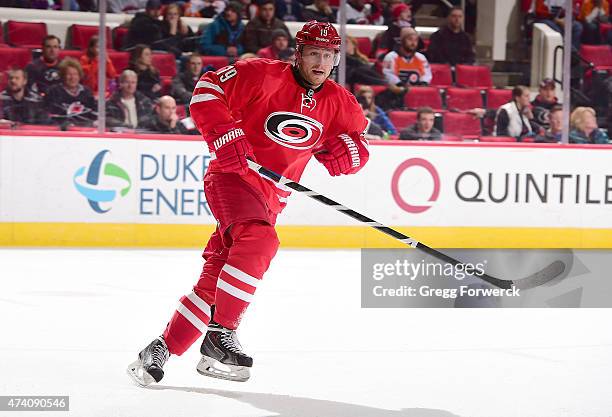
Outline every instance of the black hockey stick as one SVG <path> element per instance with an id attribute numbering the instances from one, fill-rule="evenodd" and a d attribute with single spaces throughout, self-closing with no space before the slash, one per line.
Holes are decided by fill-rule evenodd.
<path id="1" fill-rule="evenodd" d="M 316 192 L 300 184 L 278 174 L 262 166 L 251 160 L 248 160 L 249 168 L 263 176 L 277 183 L 304 194 L 343 213 L 348 216 L 384 233 L 412 247 L 420 250 L 438 259 L 453 265 L 458 265 L 463 263 L 416 240 L 378 222 Z M 484 274 L 475 276 L 499 288 L 506 289 L 510 289 L 514 286 L 520 289 L 528 289 L 540 286 L 552 280 L 564 272 L 565 268 L 565 264 L 560 261 L 555 261 L 540 271 L 518 280 L 504 280 Z"/>

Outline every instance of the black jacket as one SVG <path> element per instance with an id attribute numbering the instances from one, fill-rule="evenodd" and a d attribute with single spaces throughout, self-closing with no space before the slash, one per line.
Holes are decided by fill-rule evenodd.
<path id="1" fill-rule="evenodd" d="M 59 60 L 55 65 L 47 65 L 42 58 L 39 58 L 27 65 L 25 69 L 28 77 L 28 88 L 39 95 L 45 95 L 50 88 L 61 83 L 58 67 Z"/>
<path id="2" fill-rule="evenodd" d="M 45 102 L 47 109 L 51 116 L 58 122 L 67 122 L 88 125 L 97 119 L 97 102 L 91 92 L 87 87 L 80 85 L 77 95 L 74 96 L 67 91 L 61 83 L 51 88 L 45 98 Z"/>
<path id="3" fill-rule="evenodd" d="M 120 93 L 116 91 L 106 103 L 106 124 L 110 127 L 127 127 L 125 124 L 125 118 L 127 110 L 125 106 L 122 102 Z M 143 94 L 137 91 L 135 93 L 135 102 L 138 122 L 137 129 L 150 124 L 153 115 L 153 104 L 151 100 Z"/>
<path id="4" fill-rule="evenodd" d="M 144 44 L 150 46 L 154 43 L 162 39 L 162 22 L 149 16 L 143 12 L 141 13 L 137 13 L 130 23 L 129 29 L 123 45 L 124 48 L 129 48 L 138 44 Z"/>
<path id="5" fill-rule="evenodd" d="M 0 94 L 1 111 L 0 115 L 0 119 L 5 119 L 16 122 L 27 124 L 44 124 L 49 122 L 49 117 L 44 107 L 44 104 L 40 96 L 26 89 L 22 100 L 17 100 L 6 90 Z"/>
<path id="6" fill-rule="evenodd" d="M 155 84 L 161 84 L 160 74 L 149 69 L 141 70 L 133 66 L 131 66 L 128 68 L 132 70 L 137 73 L 138 79 L 137 90 L 145 95 L 154 101 L 161 96 L 161 90 L 154 92 L 152 89 Z"/>
<path id="7" fill-rule="evenodd" d="M 461 64 L 473 64 L 475 61 L 475 54 L 470 37 L 464 30 L 457 33 L 452 32 L 446 25 L 431 35 L 430 39 L 430 43 L 426 54 L 430 63 L 444 63 L 452 65 Z"/>

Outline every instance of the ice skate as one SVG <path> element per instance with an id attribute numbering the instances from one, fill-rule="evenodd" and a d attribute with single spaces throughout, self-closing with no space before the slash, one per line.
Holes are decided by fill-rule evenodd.
<path id="1" fill-rule="evenodd" d="M 200 351 L 203 356 L 197 366 L 197 370 L 200 374 L 212 377 L 234 381 L 243 382 L 249 379 L 250 375 L 250 370 L 253 362 L 252 358 L 243 353 L 235 331 L 226 328 L 214 322 L 211 322 L 201 346 Z"/>
<path id="2" fill-rule="evenodd" d="M 138 385 L 143 387 L 162 380 L 164 375 L 163 366 L 168 359 L 170 354 L 164 339 L 161 335 L 154 340 L 145 348 L 140 352 L 136 361 L 129 365 L 127 371 L 130 376 Z"/>

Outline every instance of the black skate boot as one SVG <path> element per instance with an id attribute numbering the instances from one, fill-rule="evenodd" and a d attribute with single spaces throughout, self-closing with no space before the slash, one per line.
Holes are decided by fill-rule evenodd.
<path id="1" fill-rule="evenodd" d="M 243 382 L 249 379 L 250 375 L 250 370 L 253 362 L 252 358 L 243 353 L 235 331 L 225 328 L 211 320 L 204 339 L 201 346 L 200 351 L 203 356 L 197 366 L 197 370 L 200 374 L 212 377 L 234 381 Z"/>
<path id="2" fill-rule="evenodd" d="M 127 372 L 137 384 L 144 387 L 149 385 L 154 382 L 160 382 L 164 375 L 163 367 L 170 355 L 166 343 L 163 336 L 159 336 L 138 354 L 138 360 L 134 362 L 128 367 Z"/>

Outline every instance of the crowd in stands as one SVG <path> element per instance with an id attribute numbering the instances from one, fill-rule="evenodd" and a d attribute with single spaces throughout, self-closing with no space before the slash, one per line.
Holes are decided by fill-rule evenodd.
<path id="1" fill-rule="evenodd" d="M 347 38 L 346 85 L 353 91 L 370 122 L 368 134 L 371 139 L 429 140 L 477 139 L 482 136 L 495 136 L 514 141 L 539 142 L 559 142 L 561 135 L 562 108 L 555 94 L 555 80 L 544 79 L 534 100 L 528 87 L 510 86 L 503 90 L 493 88 L 489 69 L 477 64 L 472 35 L 464 30 L 464 13 L 461 7 L 450 7 L 444 24 L 425 41 L 416 30 L 415 9 L 422 2 L 407 0 L 348 0 L 346 16 L 349 23 L 387 25 L 387 29 L 373 39 Z M 242 59 L 257 57 L 295 62 L 294 42 L 285 21 L 314 19 L 325 22 L 337 22 L 339 9 L 326 0 L 197 0 L 170 4 L 162 0 L 115 0 L 108 3 L 110 12 L 135 12 L 118 47 L 129 58 L 123 66 L 106 54 L 106 85 L 104 89 L 107 127 L 114 130 L 132 130 L 165 133 L 198 134 L 189 118 L 188 104 L 194 87 L 203 73 Z M 25 124 L 56 124 L 62 126 L 95 126 L 97 118 L 99 45 L 98 36 L 91 36 L 80 56 L 62 48 L 59 37 L 48 35 L 42 41 L 40 52 L 27 66 L 8 70 L 3 85 L 7 86 L 0 96 L 0 120 Z M 583 44 L 612 44 L 612 30 L 606 32 L 610 10 L 608 0 L 574 0 L 573 46 L 577 52 Z M 577 143 L 608 143 L 606 132 L 598 127 L 595 109 L 579 106 L 572 112 L 570 141 Z M 560 32 L 564 31 L 565 0 L 522 0 L 522 6 L 535 22 L 541 22 Z M 183 16 L 207 17 L 213 19 L 197 33 L 184 22 Z M 173 62 L 181 70 L 162 74 L 159 67 L 160 51 Z M 95 10 L 95 2 L 73 1 L 75 10 Z M 24 1 L 14 0 L 12 6 L 43 7 L 32 0 Z M 471 81 L 464 81 L 464 73 Z"/>

